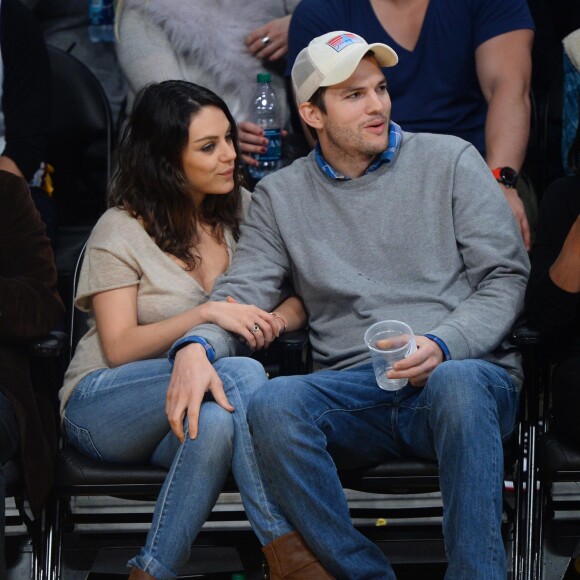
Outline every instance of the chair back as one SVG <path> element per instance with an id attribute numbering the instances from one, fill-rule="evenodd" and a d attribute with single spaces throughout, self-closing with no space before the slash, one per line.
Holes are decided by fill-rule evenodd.
<path id="1" fill-rule="evenodd" d="M 54 168 L 53 180 L 58 214 L 59 226 L 65 225 L 94 224 L 106 206 L 106 192 L 111 172 L 112 116 L 109 101 L 99 81 L 89 68 L 74 56 L 51 45 L 47 45 L 52 73 L 52 100 L 51 123 L 49 134 L 47 160 Z"/>
<path id="2" fill-rule="evenodd" d="M 69 309 L 69 322 L 70 326 L 69 341 L 69 359 L 72 359 L 79 341 L 88 329 L 88 314 L 75 307 L 74 302 L 77 294 L 79 279 L 87 244 L 86 240 L 81 249 L 76 262 L 73 277 L 72 302 Z"/>

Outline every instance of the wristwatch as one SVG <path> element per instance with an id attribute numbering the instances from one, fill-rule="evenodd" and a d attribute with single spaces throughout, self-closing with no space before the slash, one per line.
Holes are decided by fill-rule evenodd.
<path id="1" fill-rule="evenodd" d="M 508 188 L 515 188 L 517 183 L 518 178 L 518 174 L 513 168 L 505 166 L 506 167 L 499 167 L 492 170 L 492 172 L 497 181 L 503 185 Z"/>

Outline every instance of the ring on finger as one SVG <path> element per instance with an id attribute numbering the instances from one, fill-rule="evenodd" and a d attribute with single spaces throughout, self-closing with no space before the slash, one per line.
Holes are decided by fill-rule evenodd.
<path id="1" fill-rule="evenodd" d="M 265 35 L 261 40 L 263 44 L 264 45 L 270 44 L 269 43 L 271 39 L 268 35 Z"/>
<path id="2" fill-rule="evenodd" d="M 251 331 L 254 335 L 255 334 L 260 331 L 260 328 L 258 324 L 254 324 L 254 325 Z"/>

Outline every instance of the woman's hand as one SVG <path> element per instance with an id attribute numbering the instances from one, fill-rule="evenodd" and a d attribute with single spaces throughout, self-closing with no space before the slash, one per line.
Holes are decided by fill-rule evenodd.
<path id="1" fill-rule="evenodd" d="M 216 324 L 222 328 L 240 336 L 253 350 L 260 350 L 268 347 L 279 334 L 279 325 L 276 321 L 276 317 L 255 306 L 239 304 L 229 296 L 226 302 L 208 302 L 203 305 L 205 315 L 208 322 Z"/>
<path id="2" fill-rule="evenodd" d="M 238 140 L 240 147 L 241 154 L 242 159 L 246 165 L 258 166 L 258 161 L 252 157 L 252 154 L 258 154 L 267 152 L 269 140 L 265 137 L 263 129 L 256 124 L 249 121 L 243 121 L 238 124 Z M 289 133 L 285 130 L 281 130 L 281 136 L 284 137 Z"/>
<path id="3" fill-rule="evenodd" d="M 184 425 L 184 419 L 187 414 L 188 422 L 188 433 L 191 440 L 197 437 L 200 408 L 206 392 L 211 392 L 216 403 L 229 412 L 235 411 L 225 394 L 221 380 L 209 361 L 204 347 L 196 343 L 192 343 L 179 350 L 176 355 L 172 374 L 166 397 L 166 412 L 171 428 L 182 444 L 185 440 Z"/>
<path id="4" fill-rule="evenodd" d="M 275 61 L 285 56 L 288 50 L 288 32 L 291 14 L 271 21 L 250 33 L 245 40 L 249 52 L 258 59 L 267 59 L 271 61 Z"/>

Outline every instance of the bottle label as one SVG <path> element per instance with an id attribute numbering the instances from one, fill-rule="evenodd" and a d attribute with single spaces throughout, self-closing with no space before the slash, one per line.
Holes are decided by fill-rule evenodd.
<path id="1" fill-rule="evenodd" d="M 260 161 L 279 161 L 281 158 L 281 152 L 282 146 L 281 137 L 281 133 L 279 129 L 269 129 L 264 132 L 265 136 L 269 141 L 268 149 L 265 153 L 257 155 L 256 158 Z"/>
<path id="2" fill-rule="evenodd" d="M 89 0 L 89 23 L 94 26 L 103 25 L 112 25 L 114 21 L 114 9 L 112 0 Z"/>

